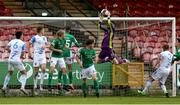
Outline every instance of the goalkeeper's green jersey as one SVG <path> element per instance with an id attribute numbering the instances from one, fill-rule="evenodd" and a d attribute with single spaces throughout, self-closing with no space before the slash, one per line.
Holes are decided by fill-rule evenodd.
<path id="1" fill-rule="evenodd" d="M 83 68 L 87 68 L 93 65 L 93 60 L 95 59 L 96 55 L 96 51 L 93 49 L 82 48 L 79 52 L 78 56 L 81 58 L 82 62 Z"/>
<path id="2" fill-rule="evenodd" d="M 78 48 L 80 45 L 73 35 L 72 35 L 68 33 L 65 34 L 66 45 L 68 48 L 72 48 L 72 44 L 74 43 Z M 72 53 L 69 49 L 65 49 L 63 55 L 65 57 L 72 57 Z"/>

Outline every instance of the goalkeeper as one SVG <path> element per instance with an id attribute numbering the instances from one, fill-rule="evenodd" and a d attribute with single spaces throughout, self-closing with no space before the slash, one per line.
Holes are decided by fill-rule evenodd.
<path id="1" fill-rule="evenodd" d="M 101 51 L 98 57 L 98 62 L 100 63 L 109 61 L 109 60 L 114 62 L 114 63 L 118 64 L 118 62 L 113 53 L 113 49 L 112 51 L 113 46 L 113 42 L 114 32 L 115 30 L 113 25 L 110 20 L 110 13 L 107 9 L 103 9 L 100 14 L 100 20 L 98 26 L 99 29 L 104 31 L 104 36 L 101 47 Z M 107 28 L 103 27 L 102 23 L 103 21 L 103 15 L 107 15 L 108 17 Z"/>

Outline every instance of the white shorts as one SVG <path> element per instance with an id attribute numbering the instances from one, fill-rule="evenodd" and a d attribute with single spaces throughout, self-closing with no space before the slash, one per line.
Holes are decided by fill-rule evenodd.
<path id="1" fill-rule="evenodd" d="M 93 76 L 91 75 L 96 74 L 96 70 L 94 66 L 94 65 L 91 66 L 87 68 L 83 69 L 82 68 L 81 75 L 82 80 L 83 78 L 87 78 L 89 76 Z"/>
<path id="2" fill-rule="evenodd" d="M 73 57 L 66 57 L 65 59 L 67 64 L 73 64 Z"/>
<path id="3" fill-rule="evenodd" d="M 36 67 L 38 67 L 43 64 L 46 64 L 46 56 L 43 54 L 34 54 L 33 62 L 33 66 Z"/>
<path id="4" fill-rule="evenodd" d="M 66 64 L 65 63 L 64 58 L 59 58 L 51 57 L 51 62 L 50 66 L 51 66 L 55 67 L 58 62 L 59 67 L 62 68 L 66 68 Z"/>
<path id="5" fill-rule="evenodd" d="M 14 69 L 17 69 L 21 71 L 25 70 L 25 68 L 22 62 L 20 61 L 8 61 L 8 70 L 10 71 L 14 71 Z"/>
<path id="6" fill-rule="evenodd" d="M 152 77 L 154 80 L 158 80 L 163 84 L 165 84 L 167 78 L 169 74 L 169 72 L 170 70 L 166 68 L 162 69 L 163 68 L 158 68 L 154 73 L 153 71 Z"/>

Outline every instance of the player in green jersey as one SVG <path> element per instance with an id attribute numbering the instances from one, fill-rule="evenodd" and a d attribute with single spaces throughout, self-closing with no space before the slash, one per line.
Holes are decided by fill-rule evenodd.
<path id="1" fill-rule="evenodd" d="M 63 30 L 59 30 L 57 33 L 57 38 L 55 38 L 51 44 L 52 55 L 51 56 L 51 61 L 50 68 L 49 79 L 48 83 L 49 87 L 49 91 L 51 91 L 51 83 L 54 70 L 57 63 L 58 63 L 58 64 L 60 68 L 59 72 L 58 73 L 58 89 L 61 89 L 62 86 L 61 77 L 63 77 L 63 83 L 65 87 L 67 84 L 66 68 L 65 62 L 63 57 L 63 53 L 64 49 L 68 48 L 67 47 L 66 45 L 66 41 L 64 37 L 65 37 L 65 31 Z"/>
<path id="2" fill-rule="evenodd" d="M 64 54 L 65 59 L 68 66 L 69 74 L 68 73 L 69 79 L 69 85 L 71 89 L 74 89 L 72 82 L 73 76 L 72 78 L 72 73 L 73 59 L 73 54 L 71 50 L 70 50 L 72 47 L 73 43 L 77 46 L 75 47 L 80 47 L 80 45 L 74 36 L 70 34 L 70 28 L 68 25 L 66 28 L 65 38 L 66 40 L 66 46 L 70 49 L 65 49 L 63 54 Z"/>
<path id="3" fill-rule="evenodd" d="M 81 69 L 82 67 L 81 74 L 81 78 L 83 79 L 83 83 L 82 88 L 84 96 L 85 98 L 87 95 L 88 88 L 87 85 L 87 78 L 90 74 L 92 76 L 94 83 L 94 87 L 96 92 L 96 96 L 99 97 L 99 85 L 97 81 L 96 72 L 96 70 L 94 66 L 94 61 L 96 57 L 96 51 L 94 49 L 94 40 L 87 40 L 86 43 L 86 47 L 81 49 L 79 52 L 77 59 L 78 64 L 80 64 Z M 82 60 L 82 64 L 81 62 Z"/>
<path id="4" fill-rule="evenodd" d="M 48 38 L 48 40 L 51 44 L 56 37 L 57 39 L 56 33 L 54 32 L 52 32 L 52 37 Z"/>
<path id="5" fill-rule="evenodd" d="M 180 59 L 180 38 L 177 38 L 176 47 L 176 51 L 177 51 L 175 55 L 174 53 L 174 55 L 172 63 L 172 65 L 175 61 L 179 61 Z"/>

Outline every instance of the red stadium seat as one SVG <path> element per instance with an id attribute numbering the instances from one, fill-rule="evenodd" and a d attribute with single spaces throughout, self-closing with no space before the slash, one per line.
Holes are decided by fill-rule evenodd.
<path id="1" fill-rule="evenodd" d="M 5 42 L 4 40 L 4 44 L 7 46 L 9 42 L 7 39 Z"/>
<path id="2" fill-rule="evenodd" d="M 173 14 L 176 12 L 169 10 L 167 11 L 167 15 L 171 17 L 175 15 Z"/>
<path id="3" fill-rule="evenodd" d="M 139 40 L 141 41 L 136 42 L 139 48 L 143 48 L 144 44 L 144 41 Z"/>
<path id="4" fill-rule="evenodd" d="M 136 47 L 136 48 L 133 49 L 133 58 L 140 58 L 141 54 L 141 49 Z"/>
<path id="5" fill-rule="evenodd" d="M 163 31 L 161 31 L 159 36 L 162 37 L 166 35 L 166 33 L 163 29 Z"/>
<path id="6" fill-rule="evenodd" d="M 166 10 L 168 7 L 170 5 L 162 0 L 159 0 L 158 7 L 159 9 L 163 9 Z"/>
<path id="7" fill-rule="evenodd" d="M 166 41 L 165 37 L 159 37 L 158 40 L 159 43 Z"/>
<path id="8" fill-rule="evenodd" d="M 11 9 L 8 8 L 4 9 L 4 13 L 3 11 L 4 15 L 5 16 L 12 16 L 13 15 Z"/>
<path id="9" fill-rule="evenodd" d="M 146 48 L 141 48 L 141 57 L 144 53 L 148 52 L 148 49 Z"/>
<path id="10" fill-rule="evenodd" d="M 179 29 L 176 33 L 177 37 L 180 37 L 180 31 Z"/>
<path id="11" fill-rule="evenodd" d="M 153 54 L 158 54 L 164 50 L 161 48 L 154 48 L 153 50 Z"/>
<path id="12" fill-rule="evenodd" d="M 135 29 L 133 29 L 129 31 L 129 36 L 134 37 L 136 37 L 138 33 L 139 32 Z"/>
<path id="13" fill-rule="evenodd" d="M 3 60 L 7 60 L 9 57 L 9 53 L 6 52 L 2 54 L 2 58 Z"/>
<path id="14" fill-rule="evenodd" d="M 139 8 L 146 9 L 147 2 L 143 1 L 139 1 L 136 3 L 136 7 Z"/>
<path id="15" fill-rule="evenodd" d="M 0 53 L 3 53 L 5 51 L 4 47 L 0 47 Z"/>
<path id="16" fill-rule="evenodd" d="M 162 24 L 161 29 L 161 30 L 165 31 L 163 30 L 171 30 L 172 28 L 172 27 L 171 23 L 164 23 L 166 24 Z"/>
<path id="17" fill-rule="evenodd" d="M 152 17 L 156 16 L 154 12 L 151 10 L 145 10 L 144 12 L 144 16 L 147 17 Z"/>
<path id="18" fill-rule="evenodd" d="M 145 52 L 142 56 L 142 58 L 145 64 L 146 63 L 150 63 L 150 59 L 151 53 L 147 52 Z"/>
<path id="19" fill-rule="evenodd" d="M 180 23 L 176 23 L 176 30 L 180 30 Z"/>
<path id="20" fill-rule="evenodd" d="M 131 50 L 132 48 L 132 42 L 129 42 L 128 40 L 128 50 Z"/>
<path id="21" fill-rule="evenodd" d="M 142 33 L 144 36 L 148 36 L 149 30 L 150 29 L 144 28 L 143 27 Z"/>
<path id="22" fill-rule="evenodd" d="M 134 9 L 135 8 L 137 7 L 135 7 L 136 3 L 137 2 L 131 1 L 127 2 L 126 2 L 128 7 L 130 10 L 130 11 Z"/>
<path id="23" fill-rule="evenodd" d="M 165 30 L 166 34 L 166 36 L 172 37 L 172 31 L 170 29 L 166 29 L 168 30 Z"/>
<path id="24" fill-rule="evenodd" d="M 157 3 L 153 2 L 149 2 L 147 5 L 148 9 L 153 9 L 151 10 L 156 9 L 157 11 L 158 7 Z"/>
<path id="25" fill-rule="evenodd" d="M 153 42 L 145 42 L 144 44 L 144 48 L 150 47 L 154 48 L 155 47 L 155 43 Z"/>
<path id="26" fill-rule="evenodd" d="M 0 47 L 5 47 L 6 46 L 4 42 L 5 41 L 0 41 Z"/>
<path id="27" fill-rule="evenodd" d="M 142 41 L 141 42 L 143 42 L 143 40 L 146 40 L 143 38 L 141 37 L 143 36 L 139 36 L 135 37 L 134 41 L 138 42 Z"/>
<path id="28" fill-rule="evenodd" d="M 162 47 L 161 43 L 155 43 L 155 48 L 161 48 Z"/>
<path id="29" fill-rule="evenodd" d="M 157 34 L 155 35 L 158 36 L 160 35 L 160 31 L 161 30 L 157 29 L 153 31 Z"/>
<path id="30" fill-rule="evenodd" d="M 157 59 L 159 54 L 151 54 L 150 59 L 151 62 L 153 59 Z"/>
<path id="31" fill-rule="evenodd" d="M 172 43 L 168 43 L 170 49 L 171 47 L 172 49 Z"/>
<path id="32" fill-rule="evenodd" d="M 131 9 L 133 10 L 129 11 L 129 15 L 132 16 L 138 17 L 139 16 L 143 16 L 143 12 L 145 12 L 141 9 Z"/>
<path id="33" fill-rule="evenodd" d="M 162 17 L 167 17 L 169 15 L 167 13 L 168 9 L 164 9 L 160 8 L 159 8 L 157 13 L 156 11 L 157 16 Z"/>
<path id="34" fill-rule="evenodd" d="M 172 37 L 169 37 L 168 39 L 168 43 L 172 43 Z"/>
<path id="35" fill-rule="evenodd" d="M 151 42 L 153 41 L 152 37 L 147 37 L 146 40 L 147 44 L 149 42 Z"/>
<path id="36" fill-rule="evenodd" d="M 7 36 L 3 35 L 1 37 L 0 35 L 0 40 L 3 41 L 5 41 L 6 37 Z"/>

